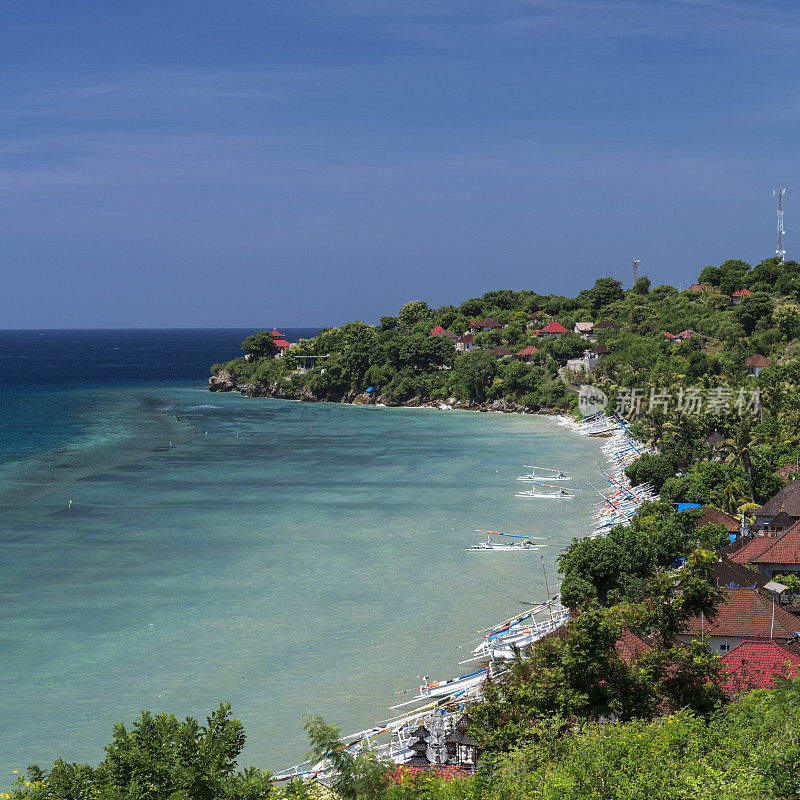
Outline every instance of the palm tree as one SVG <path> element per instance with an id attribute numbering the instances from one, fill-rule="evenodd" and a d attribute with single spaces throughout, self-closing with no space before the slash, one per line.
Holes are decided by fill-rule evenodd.
<path id="1" fill-rule="evenodd" d="M 746 476 L 751 501 L 755 503 L 752 481 L 752 464 L 751 457 L 756 440 L 753 431 L 750 417 L 742 416 L 735 430 L 733 437 L 725 441 L 725 445 L 730 448 L 730 455 L 727 460 L 728 463 L 734 459 L 738 459 Z"/>
<path id="2" fill-rule="evenodd" d="M 740 486 L 738 484 L 731 482 L 721 490 L 712 494 L 712 499 L 716 507 L 725 512 L 733 516 L 738 514 L 740 506 L 748 502 L 748 498 L 743 493 Z"/>

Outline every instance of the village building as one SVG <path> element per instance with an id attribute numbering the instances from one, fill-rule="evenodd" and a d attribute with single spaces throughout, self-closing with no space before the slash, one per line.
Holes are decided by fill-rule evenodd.
<path id="1" fill-rule="evenodd" d="M 776 676 L 787 678 L 796 678 L 800 672 L 800 656 L 781 646 L 774 641 L 756 638 L 746 639 L 722 656 L 722 680 L 720 687 L 726 696 L 732 698 L 742 693 L 761 688 L 766 689 L 773 688 Z"/>
<path id="2" fill-rule="evenodd" d="M 760 508 L 755 511 L 756 524 L 758 528 L 769 531 L 775 529 L 775 520 L 783 511 L 795 522 L 800 519 L 800 481 L 791 481 L 774 495 L 771 499 Z"/>
<path id="3" fill-rule="evenodd" d="M 594 330 L 594 322 L 576 322 L 574 326 L 573 332 L 581 336 L 587 340 L 591 338 Z"/>
<path id="4" fill-rule="evenodd" d="M 494 330 L 502 329 L 505 326 L 491 318 L 487 317 L 481 320 L 473 320 L 469 322 L 468 327 L 470 333 L 474 334 Z"/>
<path id="5" fill-rule="evenodd" d="M 722 525 L 729 534 L 738 534 L 740 530 L 741 521 L 734 516 L 714 507 L 708 506 L 703 506 L 701 516 L 697 519 L 696 526 L 701 527 L 709 524 Z"/>
<path id="6" fill-rule="evenodd" d="M 702 614 L 687 621 L 681 634 L 677 636 L 678 641 L 688 642 L 695 640 L 703 640 L 712 652 L 726 653 L 746 639 L 757 637 L 775 641 L 780 644 L 787 644 L 797 641 L 800 636 L 800 619 L 754 589 L 725 589 L 723 600 L 718 607 L 716 617 L 712 622 Z"/>
<path id="7" fill-rule="evenodd" d="M 689 287 L 688 291 L 701 294 L 719 294 L 720 290 L 715 288 L 709 284 L 703 283 L 701 284 L 694 284 Z"/>
<path id="8" fill-rule="evenodd" d="M 553 320 L 544 327 L 537 331 L 537 336 L 544 338 L 561 338 L 568 333 L 567 329 L 556 320 Z"/>
<path id="9" fill-rule="evenodd" d="M 740 555 L 739 563 L 747 563 L 768 579 L 781 575 L 795 575 L 800 576 L 800 522 L 795 522 L 779 535 L 755 537 L 752 541 L 759 544 Z M 772 524 L 785 525 L 791 518 L 783 512 L 774 519 Z M 766 541 L 770 545 L 766 547 L 760 547 Z M 786 521 L 779 519 L 784 514 Z M 747 561 L 740 561 L 745 557 Z"/>
<path id="10" fill-rule="evenodd" d="M 277 349 L 276 358 L 280 358 L 284 356 L 285 352 L 293 345 L 285 339 L 283 334 L 276 330 L 272 330 L 273 343 Z"/>
<path id="11" fill-rule="evenodd" d="M 765 367 L 771 366 L 772 361 L 761 355 L 756 354 L 748 357 L 745 361 L 745 365 L 748 369 L 749 376 L 757 377 Z"/>
<path id="12" fill-rule="evenodd" d="M 566 368 L 575 371 L 591 371 L 596 366 L 601 355 L 608 353 L 608 348 L 603 345 L 593 349 L 586 349 L 581 357 L 574 359 L 568 359 L 566 363 Z"/>
<path id="13" fill-rule="evenodd" d="M 747 289 L 741 289 L 734 292 L 731 297 L 733 305 L 737 305 L 741 302 L 744 297 L 751 296 L 752 292 Z"/>
<path id="14" fill-rule="evenodd" d="M 431 329 L 430 330 L 430 334 L 433 336 L 444 336 L 454 341 L 458 340 L 458 336 L 453 332 L 438 325 Z"/>
<path id="15" fill-rule="evenodd" d="M 792 476 L 800 472 L 800 465 L 796 464 L 787 464 L 775 471 L 775 474 L 784 481 L 788 481 L 792 479 Z"/>
<path id="16" fill-rule="evenodd" d="M 498 359 L 508 356 L 512 355 L 510 351 L 506 348 L 502 346 L 496 346 L 492 347 L 490 351 L 495 358 Z"/>
<path id="17" fill-rule="evenodd" d="M 457 355 L 477 349 L 474 343 L 474 334 L 469 333 L 455 340 L 455 348 Z"/>
<path id="18" fill-rule="evenodd" d="M 594 326 L 594 332 L 601 330 L 621 330 L 621 326 L 609 320 L 604 320 Z"/>
<path id="19" fill-rule="evenodd" d="M 762 589 L 768 583 L 768 579 L 756 571 L 733 561 L 728 557 L 720 555 L 715 565 L 710 579 L 712 584 L 720 588 L 727 588 L 734 589 L 739 588 Z"/>
<path id="20" fill-rule="evenodd" d="M 676 334 L 672 334 L 668 332 L 664 332 L 664 336 L 668 340 L 670 344 L 678 344 L 694 337 L 706 338 L 700 334 L 690 329 L 688 329 Z"/>
<path id="21" fill-rule="evenodd" d="M 530 364 L 532 361 L 535 354 L 539 352 L 539 349 L 533 346 L 528 346 L 514 354 L 514 358 L 519 361 Z"/>

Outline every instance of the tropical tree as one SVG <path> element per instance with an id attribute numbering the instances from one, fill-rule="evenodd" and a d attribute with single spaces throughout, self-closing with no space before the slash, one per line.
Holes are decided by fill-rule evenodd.
<path id="1" fill-rule="evenodd" d="M 263 331 L 251 335 L 245 338 L 241 346 L 242 351 L 257 357 L 274 356 L 277 352 L 277 348 L 274 343 L 274 339 L 271 332 L 267 331 Z"/>

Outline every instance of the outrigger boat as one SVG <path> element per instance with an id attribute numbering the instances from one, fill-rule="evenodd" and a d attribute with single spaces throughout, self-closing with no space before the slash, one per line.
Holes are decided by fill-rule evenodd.
<path id="1" fill-rule="evenodd" d="M 415 703 L 422 699 L 451 695 L 483 683 L 487 678 L 492 676 L 492 668 L 490 664 L 485 667 L 476 671 L 445 681 L 430 681 L 429 676 L 424 676 L 424 683 L 418 687 L 419 694 L 411 700 L 391 707 L 392 710 Z"/>
<path id="2" fill-rule="evenodd" d="M 556 486 L 527 479 L 525 482 L 530 483 L 532 488 L 528 490 L 521 491 L 516 494 L 516 497 L 524 498 L 551 499 L 572 499 L 575 495 L 567 491 L 564 487 Z M 551 492 L 543 492 L 535 487 L 542 486 L 555 490 Z"/>
<path id="3" fill-rule="evenodd" d="M 535 544 L 533 539 L 540 539 L 543 537 L 529 537 L 492 531 L 477 530 L 474 532 L 487 533 L 487 539 L 485 541 L 464 549 L 467 551 L 494 551 L 507 552 L 536 551 L 547 545 L 542 544 Z M 516 543 L 508 543 L 492 540 L 492 535 L 520 539 L 523 541 Z"/>
<path id="4" fill-rule="evenodd" d="M 526 469 L 532 470 L 528 474 L 518 477 L 518 480 L 542 480 L 565 481 L 571 480 L 571 477 L 558 470 L 530 465 L 524 465 Z"/>

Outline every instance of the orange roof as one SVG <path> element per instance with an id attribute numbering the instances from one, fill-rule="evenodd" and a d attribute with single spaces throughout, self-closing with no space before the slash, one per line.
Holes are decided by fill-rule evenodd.
<path id="1" fill-rule="evenodd" d="M 726 695 L 731 696 L 757 688 L 772 688 L 776 674 L 789 678 L 797 677 L 800 672 L 800 657 L 771 640 L 758 638 L 745 640 L 722 657 L 723 673 L 721 688 Z"/>
<path id="2" fill-rule="evenodd" d="M 753 589 L 725 589 L 723 602 L 718 606 L 718 614 L 713 623 L 704 617 L 697 616 L 687 621 L 682 632 L 687 635 L 701 635 L 744 638 L 760 637 L 767 639 L 793 640 L 800 629 L 800 619 L 776 604 Z"/>
<path id="3" fill-rule="evenodd" d="M 539 352 L 539 349 L 533 346 L 528 346 L 513 355 L 520 356 L 527 356 L 532 355 L 537 352 Z"/>
<path id="4" fill-rule="evenodd" d="M 543 328 L 538 330 L 538 334 L 546 334 L 567 333 L 567 329 L 554 319 Z"/>
<path id="5" fill-rule="evenodd" d="M 438 325 L 431 329 L 430 328 L 430 333 L 435 336 L 442 335 L 446 333 L 446 330 L 442 327 Z"/>
<path id="6" fill-rule="evenodd" d="M 617 654 L 625 663 L 629 663 L 637 658 L 652 648 L 649 644 L 626 628 L 623 631 L 621 636 L 617 641 L 614 647 Z"/>
<path id="7" fill-rule="evenodd" d="M 751 563 L 758 564 L 795 564 L 800 563 L 800 522 L 796 522 L 780 536 L 776 538 L 768 537 L 772 543 L 769 548 L 750 558 Z"/>

